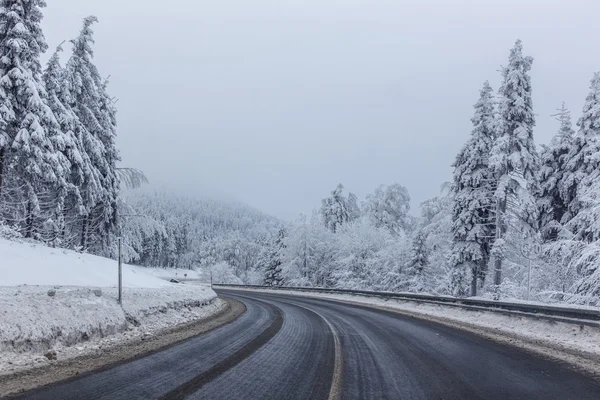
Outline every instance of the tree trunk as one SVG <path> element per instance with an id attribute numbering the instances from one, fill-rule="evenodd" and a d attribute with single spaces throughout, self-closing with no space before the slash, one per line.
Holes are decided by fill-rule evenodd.
<path id="1" fill-rule="evenodd" d="M 473 297 L 477 296 L 477 278 L 479 274 L 478 268 L 475 265 L 472 269 L 471 289 L 471 296 Z"/>
<path id="2" fill-rule="evenodd" d="M 5 148 L 1 148 L 3 149 L 0 149 L 0 205 L 1 203 L 3 186 L 4 176 L 4 166 L 5 152 Z"/>
<path id="3" fill-rule="evenodd" d="M 83 251 L 84 249 L 85 251 L 87 244 L 87 237 L 88 219 L 88 215 L 85 215 L 82 224 L 82 229 L 80 245 Z"/>
<path id="4" fill-rule="evenodd" d="M 63 248 L 66 242 L 66 238 L 67 218 L 67 213 L 68 213 L 66 204 L 63 204 L 62 209 L 62 219 L 60 233 L 60 237 L 62 241 L 63 245 Z"/>
<path id="5" fill-rule="evenodd" d="M 31 201 L 28 201 L 27 209 L 26 226 L 26 231 L 25 236 L 26 238 L 30 238 L 32 237 L 33 227 L 33 221 L 32 208 Z"/>

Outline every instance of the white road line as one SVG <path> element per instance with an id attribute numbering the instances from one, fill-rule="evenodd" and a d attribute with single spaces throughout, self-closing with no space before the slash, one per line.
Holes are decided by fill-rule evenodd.
<path id="1" fill-rule="evenodd" d="M 342 375 L 343 368 L 342 351 L 341 342 L 337 331 L 330 321 L 320 314 L 316 313 L 326 322 L 330 329 L 334 338 L 335 353 L 334 362 L 334 369 L 331 386 L 328 399 L 331 400 L 339 400 L 341 397 Z"/>

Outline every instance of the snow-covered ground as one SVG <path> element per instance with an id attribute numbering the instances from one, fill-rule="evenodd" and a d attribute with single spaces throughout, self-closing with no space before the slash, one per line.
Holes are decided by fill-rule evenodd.
<path id="1" fill-rule="evenodd" d="M 172 277 L 183 277 L 188 273 L 188 279 L 200 278 L 199 272 L 188 270 L 165 270 L 123 265 L 123 306 L 117 305 L 117 263 L 113 260 L 67 250 L 50 248 L 40 244 L 0 239 L 0 374 L 48 362 L 44 354 L 51 350 L 56 351 L 58 359 L 79 355 L 127 338 L 155 334 L 168 327 L 206 317 L 221 310 L 223 306 L 208 285 L 175 284 L 167 281 Z"/>
<path id="2" fill-rule="evenodd" d="M 0 286 L 35 285 L 54 285 L 77 286 L 111 287 L 117 284 L 118 269 L 117 261 L 84 253 L 63 249 L 47 247 L 38 243 L 12 241 L 0 238 Z M 199 274 L 196 270 L 178 269 L 147 268 L 123 264 L 123 287 L 161 288 L 173 286 L 164 279 L 177 277 L 183 278 L 186 273 L 189 279 L 200 278 Z"/>
<path id="3" fill-rule="evenodd" d="M 251 289 L 244 289 L 237 287 L 231 287 L 236 290 L 259 290 L 265 292 L 294 294 L 300 296 L 332 299 L 345 301 L 397 310 L 401 312 L 463 328 L 482 334 L 492 339 L 514 345 L 518 345 L 542 353 L 547 356 L 559 358 L 565 361 L 576 363 L 591 370 L 595 373 L 600 372 L 600 365 L 586 365 L 589 356 L 595 359 L 600 359 L 600 328 L 559 322 L 553 322 L 521 316 L 511 316 L 499 313 L 485 311 L 471 310 L 451 306 L 400 300 L 369 297 L 344 294 L 320 293 L 287 290 Z M 583 356 L 587 360 L 581 360 L 578 356 Z M 557 354 L 560 350 L 565 354 Z"/>

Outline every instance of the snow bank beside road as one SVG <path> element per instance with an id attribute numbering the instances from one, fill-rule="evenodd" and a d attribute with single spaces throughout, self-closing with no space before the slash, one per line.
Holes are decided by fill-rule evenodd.
<path id="1" fill-rule="evenodd" d="M 132 327 L 148 325 L 148 319 L 164 320 L 164 325 L 171 325 L 188 321 L 194 314 L 192 310 L 210 304 L 215 298 L 214 292 L 207 287 L 181 285 L 177 288 L 124 288 L 123 308 L 117 304 L 117 288 L 96 289 L 77 287 L 48 287 L 40 286 L 0 287 L 0 351 L 28 352 L 43 352 L 55 347 L 64 347 L 124 331 Z M 151 322 L 156 325 L 157 320 Z"/>
<path id="2" fill-rule="evenodd" d="M 126 336 L 140 336 L 158 334 L 163 329 L 209 316 L 223 309 L 224 305 L 208 285 L 173 284 L 165 280 L 176 271 L 155 270 L 127 265 L 123 265 L 123 306 L 117 305 L 117 263 L 113 260 L 67 250 L 46 247 L 40 244 L 0 239 L 0 373 L 49 361 L 43 355 L 51 350 L 50 358 L 54 358 L 54 351 L 58 359 L 80 354 Z M 195 271 L 176 270 L 178 274 L 198 275 Z"/>

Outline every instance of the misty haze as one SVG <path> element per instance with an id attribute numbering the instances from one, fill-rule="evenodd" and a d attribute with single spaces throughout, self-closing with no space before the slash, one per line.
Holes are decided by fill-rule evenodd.
<path id="1" fill-rule="evenodd" d="M 27 399 L 558 399 L 600 399 L 600 54 L 595 48 L 600 33 L 598 0 L 428 0 L 424 1 L 360 0 L 205 1 L 105 0 L 0 0 L 0 397 Z"/>

